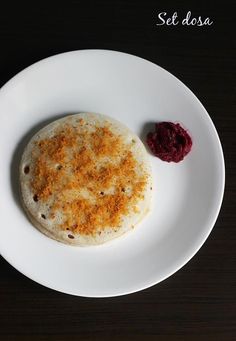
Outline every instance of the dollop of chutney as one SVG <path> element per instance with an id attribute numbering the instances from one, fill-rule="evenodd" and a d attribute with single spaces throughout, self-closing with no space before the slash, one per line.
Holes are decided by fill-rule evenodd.
<path id="1" fill-rule="evenodd" d="M 148 132 L 146 141 L 153 154 L 162 160 L 168 162 L 179 162 L 184 159 L 184 158 L 190 151 L 192 147 L 192 140 L 190 136 L 186 130 L 178 123 L 166 122 L 155 123 L 155 132 Z"/>

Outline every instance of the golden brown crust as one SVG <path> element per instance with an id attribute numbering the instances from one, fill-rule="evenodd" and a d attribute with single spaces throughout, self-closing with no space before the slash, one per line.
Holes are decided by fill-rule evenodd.
<path id="1" fill-rule="evenodd" d="M 104 119 L 97 122 L 96 115 L 88 114 L 88 120 L 85 113 L 81 118 L 75 120 L 75 114 L 72 119 L 68 118 L 51 130 L 49 134 L 40 134 L 32 139 L 30 148 L 26 152 L 27 156 L 22 160 L 22 167 L 29 167 L 25 161 L 30 159 L 30 172 L 26 172 L 25 177 L 28 181 L 22 180 L 23 188 L 33 194 L 34 201 L 38 202 L 41 206 L 47 206 L 47 214 L 41 214 L 40 218 L 33 212 L 29 213 L 30 220 L 41 230 L 48 230 L 48 235 L 53 235 L 55 239 L 61 239 L 62 234 L 66 234 L 69 239 L 74 239 L 76 235 L 95 238 L 108 229 L 110 234 L 118 231 L 124 222 L 124 217 L 131 215 L 142 215 L 142 205 L 138 205 L 145 199 L 145 194 L 150 186 L 150 174 L 142 157 L 137 157 L 137 146 L 134 146 L 134 135 L 124 140 L 124 130 L 120 129 L 120 133 L 114 129 L 114 122 Z M 61 230 L 59 238 L 55 237 L 55 229 Z M 25 202 L 26 210 L 32 207 Z M 50 222 L 51 229 L 46 225 Z M 42 220 L 47 219 L 47 223 Z M 142 150 L 141 154 L 146 152 Z"/>

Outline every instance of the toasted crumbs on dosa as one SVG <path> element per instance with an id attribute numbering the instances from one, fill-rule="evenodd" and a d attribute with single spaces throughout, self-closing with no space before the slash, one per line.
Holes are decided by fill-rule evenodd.
<path id="1" fill-rule="evenodd" d="M 141 214 L 139 204 L 145 197 L 145 193 L 150 186 L 150 173 L 144 163 L 137 156 L 130 146 L 134 145 L 134 138 L 124 139 L 124 133 L 115 131 L 113 126 L 114 122 L 104 118 L 103 124 L 96 124 L 96 114 L 94 124 L 88 128 L 88 124 L 85 113 L 78 121 L 67 119 L 63 125 L 58 124 L 51 134 L 45 134 L 34 139 L 29 158 L 31 162 L 29 167 L 31 176 L 28 186 L 40 204 L 48 207 L 48 213 L 43 215 L 45 220 L 50 220 L 51 226 L 55 220 L 56 229 L 67 232 L 69 239 L 74 239 L 74 236 L 98 236 L 108 228 L 116 233 L 124 223 L 123 218 L 132 214 L 136 215 Z"/>

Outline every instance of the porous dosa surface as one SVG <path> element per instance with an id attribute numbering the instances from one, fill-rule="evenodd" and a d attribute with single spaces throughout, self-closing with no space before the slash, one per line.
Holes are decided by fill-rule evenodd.
<path id="1" fill-rule="evenodd" d="M 79 113 L 81 114 L 70 115 L 55 121 L 44 127 L 30 140 L 23 154 L 20 166 L 20 182 L 23 204 L 29 218 L 35 227 L 48 236 L 64 243 L 83 246 L 100 244 L 117 237 L 133 229 L 136 224 L 148 213 L 151 195 L 151 169 L 147 153 L 143 144 L 139 138 L 121 123 L 105 115 L 88 113 Z"/>

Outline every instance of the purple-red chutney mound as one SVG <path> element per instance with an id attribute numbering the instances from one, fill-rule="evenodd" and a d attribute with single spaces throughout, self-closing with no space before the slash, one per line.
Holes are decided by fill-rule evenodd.
<path id="1" fill-rule="evenodd" d="M 179 123 L 166 122 L 162 122 L 155 125 L 155 132 L 149 132 L 147 135 L 147 143 L 154 155 L 164 161 L 171 162 L 179 162 L 184 159 L 185 156 L 190 152 L 192 145 L 192 140 L 186 130 L 181 127 Z"/>

